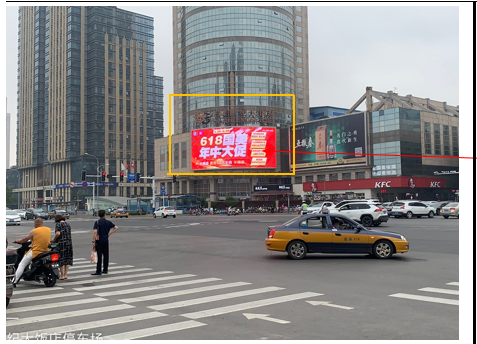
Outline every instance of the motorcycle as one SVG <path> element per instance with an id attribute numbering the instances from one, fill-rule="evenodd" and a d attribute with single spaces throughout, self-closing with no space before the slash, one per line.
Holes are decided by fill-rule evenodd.
<path id="1" fill-rule="evenodd" d="M 55 243 L 52 243 L 47 246 L 52 250 L 40 254 L 33 258 L 31 264 L 25 268 L 21 278 L 26 281 L 35 281 L 40 283 L 43 282 L 46 287 L 53 287 L 60 275 L 59 272 L 59 245 Z M 18 258 L 15 264 L 15 270 L 16 270 L 24 255 L 30 248 L 31 242 L 28 242 L 21 244 L 21 247 L 17 249 Z"/>
<path id="2" fill-rule="evenodd" d="M 13 293 L 13 282 L 15 275 L 15 270 L 16 272 L 15 266 L 18 256 L 17 252 L 14 250 L 9 250 L 7 251 L 6 252 L 6 307 L 8 307 L 11 297 L 12 299 Z"/>

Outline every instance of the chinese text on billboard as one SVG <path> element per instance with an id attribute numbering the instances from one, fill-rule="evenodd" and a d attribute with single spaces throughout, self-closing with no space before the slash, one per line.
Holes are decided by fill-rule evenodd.
<path id="1" fill-rule="evenodd" d="M 276 168 L 276 133 L 275 128 L 253 127 L 223 127 L 221 128 L 215 128 L 194 130 L 191 132 L 192 170 L 207 169 L 253 168 Z"/>

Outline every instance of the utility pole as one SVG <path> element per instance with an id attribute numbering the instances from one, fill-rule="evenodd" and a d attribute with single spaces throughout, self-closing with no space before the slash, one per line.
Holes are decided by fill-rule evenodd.
<path id="1" fill-rule="evenodd" d="M 149 180 L 152 179 L 152 210 L 154 213 L 155 209 L 155 177 L 153 176 L 151 177 L 140 177 L 140 179 L 145 179 Z"/>

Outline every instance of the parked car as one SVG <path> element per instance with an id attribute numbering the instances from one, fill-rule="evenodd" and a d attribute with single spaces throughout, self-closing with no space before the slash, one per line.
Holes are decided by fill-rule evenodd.
<path id="1" fill-rule="evenodd" d="M 6 224 L 9 225 L 20 225 L 21 223 L 21 218 L 19 214 L 16 211 L 12 210 L 7 210 L 6 213 Z"/>
<path id="2" fill-rule="evenodd" d="M 51 217 L 49 218 L 53 218 L 57 215 L 61 215 L 65 217 L 67 219 L 69 219 L 69 213 L 62 209 L 55 209 L 53 210 L 52 210 L 47 214 Z"/>
<path id="3" fill-rule="evenodd" d="M 129 212 L 124 208 L 117 208 L 111 212 L 111 218 L 115 217 L 116 218 L 120 218 L 124 217 L 128 218 L 129 214 Z"/>
<path id="4" fill-rule="evenodd" d="M 340 214 L 311 214 L 297 217 L 281 225 L 269 226 L 265 246 L 269 250 L 287 252 L 290 258 L 296 260 L 303 259 L 309 253 L 341 253 L 372 254 L 377 258 L 384 259 L 389 258 L 395 253 L 404 253 L 409 251 L 409 243 L 405 237 L 400 234 L 369 229 Z M 340 224 L 338 229 L 333 227 L 333 220 L 338 220 Z"/>
<path id="5" fill-rule="evenodd" d="M 324 204 L 327 208 L 328 207 L 334 206 L 334 203 L 331 201 L 315 201 L 308 205 L 308 206 L 307 212 L 308 210 L 308 214 L 317 214 L 321 212 L 323 206 Z"/>
<path id="6" fill-rule="evenodd" d="M 422 216 L 428 216 L 429 218 L 433 218 L 436 212 L 436 208 L 427 205 L 420 201 L 410 200 L 403 200 L 394 202 L 390 216 L 394 216 L 397 218 L 404 216 L 410 219 L 415 216 L 415 217 L 419 218 Z"/>
<path id="7" fill-rule="evenodd" d="M 453 203 L 449 203 L 442 207 L 440 210 L 441 215 L 446 219 L 450 217 L 451 216 L 459 218 L 459 203 L 455 202 Z"/>
<path id="8" fill-rule="evenodd" d="M 16 209 L 13 211 L 15 211 L 19 214 L 22 219 L 26 219 L 26 210 L 22 209 Z"/>
<path id="9" fill-rule="evenodd" d="M 34 219 L 41 218 L 47 220 L 50 218 L 47 212 L 40 208 L 30 208 L 26 210 L 26 220 L 31 219 L 36 220 Z"/>
<path id="10" fill-rule="evenodd" d="M 373 225 L 378 226 L 383 222 L 387 222 L 389 218 L 388 213 L 386 209 L 380 205 L 373 204 L 364 202 L 352 202 L 354 203 L 349 203 L 342 206 L 337 209 L 341 214 L 355 221 L 362 223 L 365 227 L 369 227 Z"/>
<path id="11" fill-rule="evenodd" d="M 162 206 L 164 207 L 160 207 L 154 212 L 153 217 L 155 218 L 159 216 L 163 218 L 167 218 L 168 216 L 172 216 L 174 219 L 176 216 L 176 211 L 173 207 L 165 206 L 167 207 Z"/>

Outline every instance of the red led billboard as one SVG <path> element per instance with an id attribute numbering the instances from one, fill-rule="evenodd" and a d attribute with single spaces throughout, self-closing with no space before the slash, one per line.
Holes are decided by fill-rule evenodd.
<path id="1" fill-rule="evenodd" d="M 276 168 L 276 132 L 275 128 L 253 127 L 222 127 L 220 128 L 200 129 L 191 131 L 192 170 L 244 168 Z"/>

